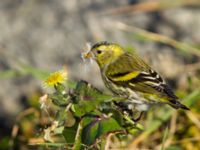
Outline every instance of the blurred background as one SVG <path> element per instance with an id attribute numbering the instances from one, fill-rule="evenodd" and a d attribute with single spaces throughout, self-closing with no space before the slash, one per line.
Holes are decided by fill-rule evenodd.
<path id="1" fill-rule="evenodd" d="M 187 104 L 191 105 L 191 112 L 186 113 L 173 111 L 163 123 L 163 128 L 159 126 L 152 136 L 151 141 L 147 142 L 142 141 L 149 136 L 139 136 L 130 146 L 145 148 L 158 148 L 160 143 L 158 139 L 162 137 L 160 132 L 166 128 L 166 125 L 173 124 L 169 129 L 172 136 L 168 141 L 167 146 L 174 145 L 178 149 L 199 149 L 200 133 L 200 113 L 199 109 L 200 105 L 200 49 L 200 2 L 197 0 L 127 0 L 120 1 L 114 0 L 65 0 L 60 1 L 52 0 L 1 0 L 0 3 L 0 105 L 0 149 L 6 148 L 6 142 L 10 138 L 13 125 L 19 113 L 28 108 L 37 105 L 39 97 L 43 94 L 42 80 L 42 72 L 52 72 L 61 69 L 64 65 L 68 69 L 70 80 L 85 80 L 102 90 L 105 89 L 101 79 L 97 65 L 84 63 L 81 58 L 81 53 L 85 51 L 87 42 L 94 43 L 100 41 L 116 42 L 129 49 L 134 49 L 162 75 L 166 78 L 168 82 L 171 86 L 182 99 L 188 96 L 194 98 Z M 150 113 L 153 117 L 155 109 Z"/>

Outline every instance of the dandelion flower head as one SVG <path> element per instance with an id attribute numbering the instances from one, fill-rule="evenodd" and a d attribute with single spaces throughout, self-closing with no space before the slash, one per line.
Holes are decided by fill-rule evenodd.
<path id="1" fill-rule="evenodd" d="M 49 75 L 49 76 L 44 82 L 45 87 L 51 87 L 59 85 L 57 84 L 62 84 L 63 83 L 67 80 L 67 76 L 68 74 L 66 69 L 62 69 L 62 70 L 55 72 Z"/>

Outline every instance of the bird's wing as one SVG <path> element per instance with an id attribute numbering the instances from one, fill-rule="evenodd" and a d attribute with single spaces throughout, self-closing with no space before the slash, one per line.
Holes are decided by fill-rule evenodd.
<path id="1" fill-rule="evenodd" d="M 129 88 L 135 91 L 141 92 L 145 95 L 150 95 L 156 97 L 155 101 L 156 100 L 157 100 L 161 102 L 168 103 L 174 107 L 178 108 L 180 107 L 184 107 L 177 101 L 178 97 L 174 94 L 170 87 L 166 84 L 162 77 L 155 71 L 150 68 L 140 57 L 134 54 L 134 55 L 130 53 L 126 53 L 123 55 L 117 60 L 113 63 L 109 65 L 107 69 L 106 76 L 114 83 L 120 86 Z"/>

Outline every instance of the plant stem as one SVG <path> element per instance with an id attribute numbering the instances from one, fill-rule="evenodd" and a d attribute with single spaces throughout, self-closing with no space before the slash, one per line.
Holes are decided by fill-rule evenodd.
<path id="1" fill-rule="evenodd" d="M 78 126 L 78 128 L 76 134 L 75 141 L 74 145 L 72 149 L 75 150 L 80 150 L 81 148 L 81 138 L 83 127 L 82 126 L 82 122 L 81 120 Z"/>

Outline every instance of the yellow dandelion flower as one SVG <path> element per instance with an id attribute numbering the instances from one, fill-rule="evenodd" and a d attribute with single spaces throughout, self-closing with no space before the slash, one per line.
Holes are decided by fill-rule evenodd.
<path id="1" fill-rule="evenodd" d="M 67 80 L 67 76 L 68 74 L 66 69 L 62 69 L 62 70 L 52 73 L 44 82 L 45 87 L 51 87 L 59 85 L 57 84 L 62 84 L 63 83 Z"/>

